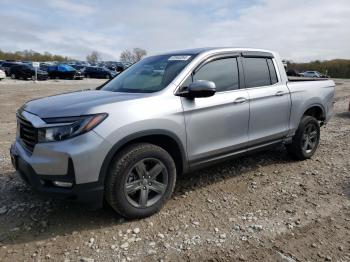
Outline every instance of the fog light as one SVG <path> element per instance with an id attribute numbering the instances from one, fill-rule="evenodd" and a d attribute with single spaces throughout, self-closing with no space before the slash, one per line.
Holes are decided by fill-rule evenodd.
<path id="1" fill-rule="evenodd" d="M 53 183 L 55 186 L 68 188 L 73 186 L 73 183 L 69 182 L 55 181 L 53 181 Z"/>

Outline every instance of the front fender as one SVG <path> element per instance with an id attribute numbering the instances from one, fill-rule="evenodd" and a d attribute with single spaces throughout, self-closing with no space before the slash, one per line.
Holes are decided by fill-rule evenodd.
<path id="1" fill-rule="evenodd" d="M 186 151 L 184 145 L 179 137 L 174 133 L 167 130 L 157 129 L 150 129 L 152 130 L 147 130 L 133 133 L 123 138 L 114 144 L 109 151 L 106 156 L 103 162 L 98 179 L 99 183 L 104 184 L 105 179 L 108 172 L 109 166 L 113 158 L 120 149 L 127 144 L 135 140 L 141 139 L 143 137 L 158 135 L 168 136 L 176 142 L 180 150 L 181 154 L 183 170 L 184 173 L 188 171 L 188 163 Z"/>

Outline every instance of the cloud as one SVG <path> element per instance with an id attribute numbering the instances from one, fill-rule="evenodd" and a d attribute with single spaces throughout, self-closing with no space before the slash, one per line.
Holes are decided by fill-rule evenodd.
<path id="1" fill-rule="evenodd" d="M 94 11 L 94 10 L 91 6 L 81 3 L 76 3 L 72 1 L 66 0 L 52 0 L 47 2 L 49 6 L 59 10 L 60 11 L 80 17 L 81 16 L 91 15 Z"/>
<path id="2" fill-rule="evenodd" d="M 236 0 L 198 0 L 158 1 L 154 0 L 144 1 L 115 1 L 107 0 L 75 2 L 65 0 L 35 1 L 5 0 L 0 12 L 0 24 L 7 25 L 0 28 L 0 48 L 8 50 L 31 49 L 56 53 L 82 59 L 93 50 L 102 51 L 104 59 L 118 59 L 120 53 L 124 48 L 143 47 L 151 54 L 170 50 L 209 46 L 235 46 L 264 48 L 279 51 L 282 57 L 299 61 L 317 59 L 350 58 L 350 6 L 347 0 L 330 1 L 326 0 L 293 1 L 271 0 L 242 1 Z"/>

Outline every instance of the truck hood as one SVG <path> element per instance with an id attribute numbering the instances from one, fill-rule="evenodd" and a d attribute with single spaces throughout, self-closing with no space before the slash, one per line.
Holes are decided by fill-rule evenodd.
<path id="1" fill-rule="evenodd" d="M 61 94 L 52 96 L 29 101 L 23 106 L 23 110 L 31 113 L 43 118 L 77 116 L 81 115 L 86 114 L 94 107 L 102 105 L 141 98 L 146 96 L 149 94 L 135 93 L 121 93 L 106 91 L 96 90 L 91 91 L 80 91 L 68 93 Z"/>

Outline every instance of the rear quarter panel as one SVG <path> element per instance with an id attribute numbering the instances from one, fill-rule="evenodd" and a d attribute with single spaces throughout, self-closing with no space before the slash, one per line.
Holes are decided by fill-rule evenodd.
<path id="1" fill-rule="evenodd" d="M 326 123 L 331 117 L 333 112 L 333 104 L 335 89 L 334 90 L 335 85 L 333 80 L 321 80 L 319 81 L 311 81 L 291 82 L 287 82 L 287 85 L 290 91 L 292 104 L 291 108 L 290 125 L 290 135 L 293 136 L 297 128 L 304 113 L 310 108 L 314 106 L 318 106 L 322 108 L 325 118 Z"/>

